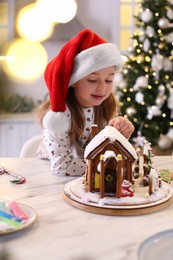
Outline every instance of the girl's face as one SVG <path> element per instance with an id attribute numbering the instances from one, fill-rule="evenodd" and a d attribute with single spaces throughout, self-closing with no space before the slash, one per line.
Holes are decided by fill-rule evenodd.
<path id="1" fill-rule="evenodd" d="M 109 96 L 113 89 L 113 80 L 115 71 L 115 67 L 109 67 L 97 71 L 92 73 L 75 83 L 74 88 L 74 93 L 77 100 L 79 104 L 83 107 L 88 107 L 97 106 L 99 105 Z"/>

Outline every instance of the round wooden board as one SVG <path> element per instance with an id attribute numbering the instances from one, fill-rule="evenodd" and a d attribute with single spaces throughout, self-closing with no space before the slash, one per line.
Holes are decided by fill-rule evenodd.
<path id="1" fill-rule="evenodd" d="M 100 207 L 82 203 L 78 201 L 73 199 L 64 192 L 64 198 L 66 202 L 78 209 L 92 213 L 105 215 L 116 216 L 130 216 L 146 214 L 155 212 L 164 208 L 168 206 L 172 203 L 173 199 L 173 197 L 171 197 L 167 200 L 159 204 L 155 205 L 151 204 L 153 205 L 146 207 L 146 205 L 144 205 L 144 207 L 137 208 L 131 207 L 133 208 L 124 208 L 126 209 L 120 208 L 116 208 L 116 205 L 114 208 Z"/>

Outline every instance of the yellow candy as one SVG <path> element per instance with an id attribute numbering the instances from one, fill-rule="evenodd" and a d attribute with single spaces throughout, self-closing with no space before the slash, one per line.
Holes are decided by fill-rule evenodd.
<path id="1" fill-rule="evenodd" d="M 146 199 L 149 197 L 149 193 L 145 193 L 144 195 L 144 199 L 145 197 Z"/>

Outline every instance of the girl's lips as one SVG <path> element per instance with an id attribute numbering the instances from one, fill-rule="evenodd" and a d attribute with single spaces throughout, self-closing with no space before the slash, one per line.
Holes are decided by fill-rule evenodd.
<path id="1" fill-rule="evenodd" d="M 106 96 L 102 95 L 96 95 L 92 94 L 91 96 L 96 99 L 102 99 Z"/>

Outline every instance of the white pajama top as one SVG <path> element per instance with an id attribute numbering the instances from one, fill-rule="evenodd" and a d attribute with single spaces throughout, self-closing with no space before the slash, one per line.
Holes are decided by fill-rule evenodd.
<path id="1" fill-rule="evenodd" d="M 60 135 L 50 132 L 44 128 L 44 144 L 48 153 L 48 157 L 50 161 L 51 165 L 51 169 L 55 174 L 62 175 L 71 175 L 69 176 L 83 175 L 85 172 L 85 166 L 86 164 L 84 160 L 84 151 L 85 147 L 89 141 L 89 139 L 91 132 L 91 127 L 94 122 L 94 108 L 93 107 L 89 108 L 83 108 L 84 117 L 85 119 L 84 129 L 83 134 L 85 135 L 80 137 L 77 143 L 72 143 L 69 136 L 67 131 Z M 68 107 L 65 112 L 67 116 L 71 119 L 71 115 Z"/>

